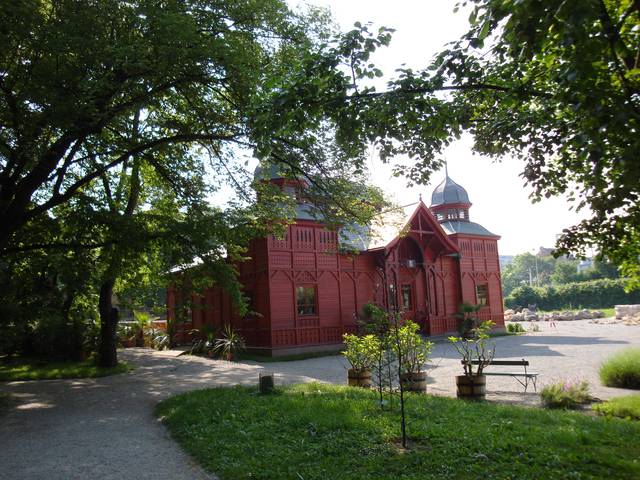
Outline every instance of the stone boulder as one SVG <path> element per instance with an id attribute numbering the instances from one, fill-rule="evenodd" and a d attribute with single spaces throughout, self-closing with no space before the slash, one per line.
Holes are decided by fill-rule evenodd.
<path id="1" fill-rule="evenodd" d="M 558 320 L 563 321 L 569 321 L 574 320 L 574 315 L 572 311 L 564 311 L 558 314 Z"/>
<path id="2" fill-rule="evenodd" d="M 632 317 L 640 313 L 640 305 L 615 305 L 615 319 L 622 319 L 626 317 Z"/>
<path id="3" fill-rule="evenodd" d="M 585 309 L 575 312 L 574 317 L 575 320 L 589 319 L 593 318 L 591 313 L 588 309 Z"/>

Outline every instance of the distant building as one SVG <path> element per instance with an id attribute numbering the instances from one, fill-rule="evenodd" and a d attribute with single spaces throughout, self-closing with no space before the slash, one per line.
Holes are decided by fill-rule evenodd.
<path id="1" fill-rule="evenodd" d="M 253 241 L 248 254 L 251 259 L 238 265 L 240 280 L 251 303 L 251 309 L 259 314 L 240 318 L 227 296 L 218 285 L 206 290 L 203 296 L 192 295 L 191 321 L 184 331 L 192 328 L 201 329 L 206 325 L 217 327 L 230 323 L 241 333 L 252 350 L 276 356 L 304 351 L 327 349 L 341 345 L 343 332 L 355 332 L 358 317 L 366 303 L 374 303 L 388 309 L 402 311 L 404 316 L 417 322 L 425 335 L 440 335 L 456 331 L 459 324 L 456 314 L 462 302 L 483 305 L 478 318 L 493 320 L 498 327 L 504 327 L 502 293 L 497 244 L 499 237 L 471 220 L 469 214 L 471 203 L 465 189 L 447 176 L 433 191 L 429 208 L 422 201 L 384 213 L 369 226 L 346 228 L 339 232 L 328 230 L 322 222 L 313 218 L 303 204 L 298 205 L 296 222 L 290 225 L 282 238 L 271 236 Z M 275 171 L 265 171 L 259 168 L 255 172 L 256 181 L 269 181 L 284 190 L 305 188 L 305 181 L 286 178 Z M 168 313 L 174 315 L 178 292 L 169 290 Z"/>

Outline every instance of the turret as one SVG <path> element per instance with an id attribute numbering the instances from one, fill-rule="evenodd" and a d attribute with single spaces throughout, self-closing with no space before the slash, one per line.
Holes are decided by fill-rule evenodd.
<path id="1" fill-rule="evenodd" d="M 445 179 L 435 188 L 432 194 L 430 208 L 437 220 L 441 223 L 447 221 L 469 221 L 469 209 L 472 205 L 465 189 L 452 180 L 448 175 L 448 171 L 446 171 Z"/>

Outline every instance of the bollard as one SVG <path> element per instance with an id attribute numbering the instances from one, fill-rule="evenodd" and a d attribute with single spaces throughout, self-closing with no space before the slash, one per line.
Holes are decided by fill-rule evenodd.
<path id="1" fill-rule="evenodd" d="M 270 373 L 269 374 L 265 374 L 259 373 L 259 390 L 261 394 L 269 394 L 273 392 L 275 385 L 274 379 L 274 375 Z"/>

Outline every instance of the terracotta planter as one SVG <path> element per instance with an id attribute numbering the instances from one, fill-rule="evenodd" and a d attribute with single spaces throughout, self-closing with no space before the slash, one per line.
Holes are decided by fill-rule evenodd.
<path id="1" fill-rule="evenodd" d="M 372 377 L 371 372 L 367 370 L 363 371 L 356 371 L 353 369 L 348 369 L 348 386 L 354 386 L 364 388 L 371 388 L 372 384 Z"/>
<path id="2" fill-rule="evenodd" d="M 456 376 L 457 397 L 466 399 L 477 400 L 484 399 L 486 395 L 486 375 L 479 375 L 469 376 L 463 375 L 461 376 Z"/>
<path id="3" fill-rule="evenodd" d="M 427 387 L 427 372 L 411 372 L 402 374 L 400 378 L 402 382 L 404 391 L 407 391 L 421 393 L 426 393 Z"/>

